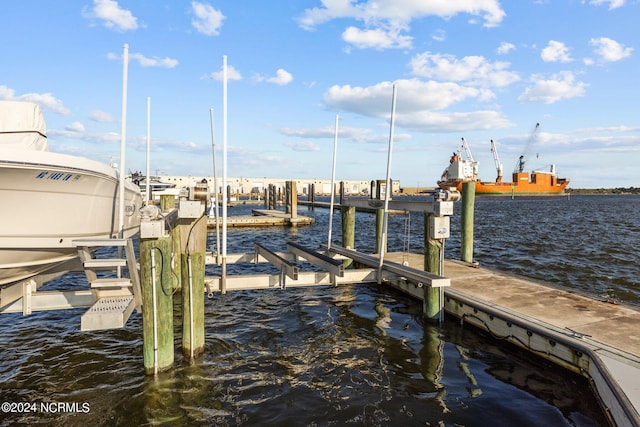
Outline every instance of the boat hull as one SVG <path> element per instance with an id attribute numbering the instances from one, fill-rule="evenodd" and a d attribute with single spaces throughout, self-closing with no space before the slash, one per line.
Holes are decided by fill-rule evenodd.
<path id="1" fill-rule="evenodd" d="M 78 157 L 43 151 L 26 152 L 18 150 L 0 150 L 0 199 L 3 207 L 0 211 L 0 287 L 40 274 L 76 257 L 78 251 L 71 242 L 76 239 L 119 237 L 119 183 L 115 170 L 101 163 Z M 138 233 L 140 219 L 139 210 L 142 205 L 142 198 L 138 187 L 127 182 L 125 192 L 124 238 Z"/>

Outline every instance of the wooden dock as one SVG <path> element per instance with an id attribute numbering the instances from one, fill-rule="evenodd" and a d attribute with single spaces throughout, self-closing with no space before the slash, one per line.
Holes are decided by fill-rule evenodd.
<path id="1" fill-rule="evenodd" d="M 640 310 L 582 295 L 528 279 L 456 261 L 445 261 L 444 276 L 451 280 L 451 286 L 444 288 L 445 299 L 444 308 L 447 314 L 460 318 L 463 323 L 471 324 L 488 332 L 495 338 L 507 341 L 582 375 L 589 377 L 608 414 L 617 425 L 640 426 Z M 417 268 L 423 264 L 423 254 L 411 254 L 408 258 L 409 264 Z M 403 287 L 416 298 L 422 299 L 423 290 Z M 408 256 L 396 253 L 386 255 L 400 263 Z"/>
<path id="2" fill-rule="evenodd" d="M 314 218 L 297 215 L 293 218 L 291 215 L 279 210 L 257 209 L 252 210 L 253 215 L 240 215 L 227 217 L 227 225 L 232 228 L 249 227 L 289 226 L 297 226 L 308 225 L 314 222 Z M 208 228 L 213 230 L 216 226 L 216 219 L 209 217 L 207 223 Z M 222 219 L 219 218 L 220 228 L 222 225 Z"/>

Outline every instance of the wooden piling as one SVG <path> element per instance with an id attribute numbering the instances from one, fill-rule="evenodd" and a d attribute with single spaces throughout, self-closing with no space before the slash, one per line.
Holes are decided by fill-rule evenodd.
<path id="1" fill-rule="evenodd" d="M 349 249 L 355 249 L 355 216 L 356 210 L 355 206 L 346 206 L 342 205 L 341 210 L 342 238 L 342 247 Z M 347 268 L 354 262 L 350 259 L 348 259 L 343 261 L 344 268 Z"/>
<path id="2" fill-rule="evenodd" d="M 432 238 L 429 225 L 431 218 L 435 215 L 431 213 L 424 213 L 424 270 L 437 275 L 442 275 L 440 259 L 441 260 L 443 245 L 441 240 Z M 424 286 L 423 313 L 424 318 L 433 321 L 438 321 L 441 316 L 441 312 L 443 305 L 440 288 L 435 288 L 428 286 Z"/>
<path id="3" fill-rule="evenodd" d="M 474 213 L 475 191 L 475 182 L 465 182 L 462 186 L 461 219 L 461 261 L 472 263 L 473 261 L 473 249 L 474 227 Z"/>
<path id="4" fill-rule="evenodd" d="M 175 208 L 176 203 L 175 202 L 175 196 L 173 195 L 161 195 L 160 198 L 160 208 L 162 212 L 165 212 Z"/>
<path id="5" fill-rule="evenodd" d="M 180 254 L 182 273 L 182 350 L 185 357 L 193 358 L 204 352 L 204 304 L 205 286 L 204 282 L 205 274 L 207 222 L 205 215 L 198 218 L 185 218 L 179 220 L 179 224 L 181 239 L 181 254 Z"/>
<path id="6" fill-rule="evenodd" d="M 308 187 L 308 199 L 310 203 L 310 210 L 314 210 L 315 196 L 315 187 L 313 183 L 310 183 Z"/>
<path id="7" fill-rule="evenodd" d="M 277 205 L 276 190 L 276 189 L 275 185 L 271 184 L 268 185 L 269 191 L 269 204 L 267 208 L 268 209 L 275 210 Z"/>
<path id="8" fill-rule="evenodd" d="M 285 185 L 286 185 L 286 189 L 285 193 L 286 196 L 285 213 L 289 214 L 291 219 L 297 218 L 297 186 L 295 181 L 287 181 Z"/>
<path id="9" fill-rule="evenodd" d="M 171 368 L 174 362 L 173 298 L 175 279 L 171 268 L 172 240 L 170 236 L 165 238 L 140 239 L 139 250 L 141 284 L 143 296 L 143 344 L 144 366 L 145 374 L 154 374 Z"/>

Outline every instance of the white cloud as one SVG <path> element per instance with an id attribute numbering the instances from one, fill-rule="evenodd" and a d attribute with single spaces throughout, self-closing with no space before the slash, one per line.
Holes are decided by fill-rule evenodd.
<path id="1" fill-rule="evenodd" d="M 311 141 L 300 141 L 298 142 L 288 142 L 284 144 L 286 146 L 290 148 L 294 151 L 305 152 L 316 152 L 321 150 L 316 144 Z"/>
<path id="2" fill-rule="evenodd" d="M 95 18 L 103 21 L 103 26 L 107 28 L 122 32 L 130 30 L 135 30 L 139 27 L 138 25 L 137 18 L 128 10 L 120 8 L 117 1 L 111 0 L 93 0 L 93 7 L 89 12 L 86 8 L 83 11 L 83 15 L 87 18 Z"/>
<path id="3" fill-rule="evenodd" d="M 137 60 L 141 67 L 147 67 L 173 68 L 178 65 L 178 61 L 176 59 L 165 57 L 166 58 L 153 57 L 149 58 L 139 53 L 133 53 L 128 56 L 133 60 Z"/>
<path id="4" fill-rule="evenodd" d="M 508 54 L 508 53 L 516 48 L 514 44 L 506 42 L 502 42 L 498 48 L 497 53 L 501 55 Z"/>
<path id="5" fill-rule="evenodd" d="M 613 62 L 618 61 L 630 56 L 634 48 L 625 47 L 616 41 L 606 37 L 601 37 L 599 38 L 593 38 L 590 40 L 590 44 L 595 47 L 594 52 L 599 56 L 602 61 L 609 62 Z"/>
<path id="6" fill-rule="evenodd" d="M 396 81 L 397 89 L 397 110 L 398 115 L 413 113 L 421 111 L 441 110 L 468 99 L 483 99 L 488 96 L 485 92 L 475 88 L 462 86 L 452 82 L 446 82 L 442 83 L 433 81 L 424 82 L 417 79 Z M 393 82 L 384 82 L 368 87 L 353 87 L 349 85 L 340 86 L 336 85 L 331 87 L 324 95 L 324 101 L 327 107 L 333 110 L 348 111 L 370 117 L 388 118 L 390 114 L 392 88 Z"/>
<path id="7" fill-rule="evenodd" d="M 433 54 L 430 52 L 425 52 L 415 56 L 411 59 L 410 64 L 412 74 L 422 77 L 432 78 L 443 81 L 466 82 L 470 84 L 504 87 L 521 79 L 516 73 L 507 70 L 511 63 L 498 61 L 492 63 L 482 56 L 467 56 L 459 59 L 452 55 L 442 54 Z"/>
<path id="8" fill-rule="evenodd" d="M 359 29 L 351 25 L 343 32 L 342 39 L 359 48 L 373 48 L 377 49 L 398 48 L 410 48 L 413 37 L 400 34 L 404 31 L 408 31 L 411 21 L 430 16 L 437 16 L 444 19 L 448 19 L 459 14 L 467 14 L 484 18 L 484 27 L 495 27 L 500 23 L 506 14 L 501 8 L 498 0 L 484 0 L 480 2 L 471 0 L 447 1 L 391 0 L 367 0 L 359 2 L 352 0 L 321 0 L 322 6 L 306 9 L 298 19 L 299 26 L 307 30 L 312 30 L 317 26 L 335 19 L 350 18 L 364 23 L 366 29 Z"/>
<path id="9" fill-rule="evenodd" d="M 541 58 L 546 62 L 560 62 L 564 63 L 572 61 L 572 60 L 569 54 L 569 49 L 564 43 L 553 40 L 550 40 L 547 46 L 542 50 L 541 54 Z"/>
<path id="10" fill-rule="evenodd" d="M 339 127 L 339 140 L 348 139 L 356 143 L 364 144 L 365 143 L 383 143 L 388 142 L 388 132 L 376 134 L 370 129 L 345 126 Z M 335 136 L 335 126 L 327 126 L 320 128 L 280 128 L 279 132 L 287 136 L 302 138 L 323 139 L 333 139 Z M 407 134 L 398 133 L 394 136 L 396 140 L 403 140 L 412 138 Z"/>
<path id="11" fill-rule="evenodd" d="M 62 101 L 56 98 L 50 93 L 39 94 L 37 93 L 30 93 L 18 96 L 15 95 L 15 90 L 9 88 L 3 85 L 0 85 L 0 100 L 33 102 L 37 104 L 44 110 L 48 110 L 55 113 L 67 116 L 72 114 L 64 105 Z"/>
<path id="12" fill-rule="evenodd" d="M 506 15 L 498 0 L 491 0 L 475 1 L 471 0 L 455 1 L 386 0 L 368 0 L 357 3 L 353 0 L 321 0 L 322 6 L 305 10 L 302 16 L 297 19 L 302 28 L 310 30 L 319 25 L 334 19 L 349 18 L 360 20 L 367 23 L 384 22 L 405 25 L 416 19 L 428 16 L 438 16 L 444 19 L 448 19 L 459 14 L 468 14 L 474 16 L 481 16 L 485 21 L 484 26 L 489 27 L 497 26 Z"/>
<path id="13" fill-rule="evenodd" d="M 78 133 L 84 133 L 85 131 L 85 127 L 81 123 L 76 121 L 66 126 L 65 125 L 65 130 Z"/>
<path id="14" fill-rule="evenodd" d="M 293 75 L 285 70 L 283 69 L 278 69 L 276 73 L 276 76 L 264 79 L 267 81 L 267 82 L 282 86 L 291 83 L 293 80 Z"/>
<path id="15" fill-rule="evenodd" d="M 90 112 L 88 117 L 92 120 L 98 122 L 103 123 L 107 123 L 114 122 L 114 119 L 111 114 L 100 110 L 95 110 L 91 112 Z"/>
<path id="16" fill-rule="evenodd" d="M 152 57 L 147 57 L 140 53 L 130 53 L 128 56 L 130 61 L 133 60 L 138 62 L 138 64 L 142 67 L 173 68 L 178 65 L 178 61 L 176 59 L 165 57 L 166 58 Z M 117 60 L 121 61 L 123 56 L 122 54 L 108 53 L 107 58 L 111 60 Z"/>
<path id="17" fill-rule="evenodd" d="M 242 80 L 242 77 L 239 71 L 234 68 L 233 66 L 229 65 L 227 65 L 227 78 L 229 81 L 234 80 Z M 208 77 L 215 80 L 222 81 L 223 79 L 223 70 L 221 69 L 220 71 L 211 73 L 212 74 Z"/>
<path id="18" fill-rule="evenodd" d="M 609 4 L 609 10 L 612 10 L 624 6 L 626 2 L 626 0 L 590 0 L 590 4 L 598 6 L 601 5 Z"/>
<path id="19" fill-rule="evenodd" d="M 396 120 L 397 125 L 405 128 L 423 132 L 460 132 L 480 130 L 491 130 L 510 127 L 513 125 L 497 111 L 485 110 L 465 112 L 449 112 L 419 111 L 398 116 Z"/>
<path id="20" fill-rule="evenodd" d="M 392 48 L 410 48 L 412 43 L 413 38 L 409 36 L 399 35 L 400 29 L 395 29 L 387 30 L 380 28 L 367 30 L 363 30 L 350 26 L 342 33 L 342 39 L 346 42 L 353 45 L 358 48 L 362 49 L 371 48 L 382 50 Z"/>
<path id="21" fill-rule="evenodd" d="M 446 31 L 441 29 L 437 29 L 439 30 L 435 30 L 431 36 L 432 39 L 439 42 L 442 42 L 446 40 Z"/>
<path id="22" fill-rule="evenodd" d="M 584 95 L 587 84 L 576 80 L 572 72 L 565 71 L 554 75 L 549 79 L 545 79 L 538 75 L 532 77 L 533 82 L 533 86 L 527 88 L 523 94 L 518 97 L 518 102 L 542 102 L 549 104 L 557 102 L 561 100 L 582 96 Z"/>
<path id="23" fill-rule="evenodd" d="M 219 10 L 217 10 L 207 3 L 202 3 L 193 1 L 191 5 L 193 13 L 195 17 L 192 21 L 193 27 L 199 32 L 205 35 L 218 35 L 225 17 Z"/>

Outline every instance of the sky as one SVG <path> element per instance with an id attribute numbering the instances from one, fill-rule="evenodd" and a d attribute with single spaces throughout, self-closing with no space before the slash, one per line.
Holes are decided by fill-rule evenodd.
<path id="1" fill-rule="evenodd" d="M 331 179 L 337 116 L 336 180 L 385 179 L 388 158 L 391 177 L 405 187 L 434 186 L 464 137 L 480 167 L 480 179 L 493 181 L 497 173 L 489 142 L 494 139 L 507 181 L 521 154 L 527 157 L 526 169 L 548 169 L 554 163 L 559 176 L 570 179 L 572 188 L 640 187 L 640 59 L 640 0 L 268 0 L 171 1 L 167 0 L 6 0 L 2 2 L 3 23 L 0 34 L 0 100 L 21 100 L 39 103 L 46 119 L 50 151 L 92 158 L 106 163 L 119 161 L 123 111 L 124 45 L 128 45 L 126 121 L 126 170 L 146 172 L 148 133 L 150 137 L 151 175 L 212 175 L 214 143 L 219 176 L 222 172 L 222 149 L 224 145 L 223 58 L 227 58 L 227 176 L 299 179 Z M 394 84 L 396 93 L 393 134 L 390 127 Z"/>

